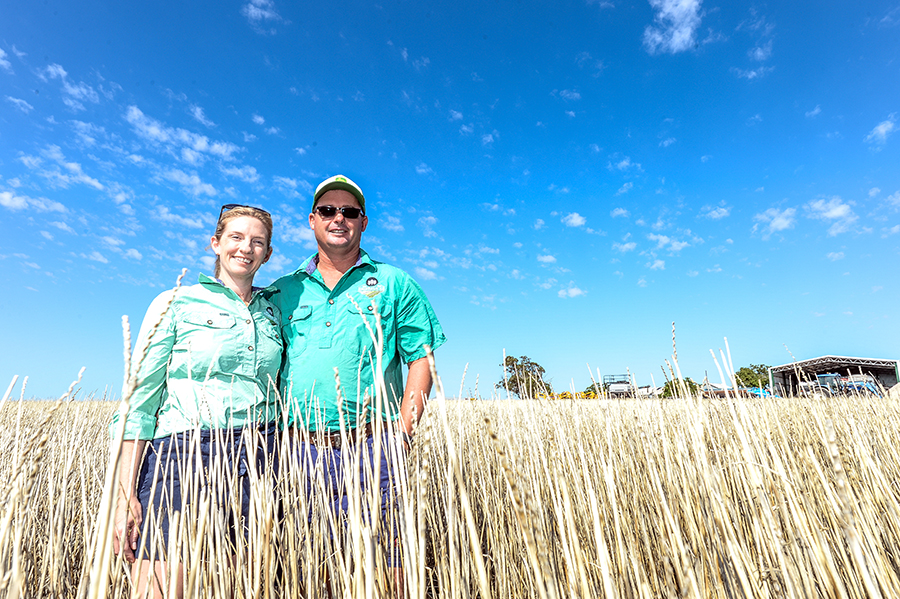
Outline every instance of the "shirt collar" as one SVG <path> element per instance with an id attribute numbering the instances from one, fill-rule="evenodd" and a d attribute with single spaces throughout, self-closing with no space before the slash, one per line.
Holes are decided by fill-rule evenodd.
<path id="1" fill-rule="evenodd" d="M 312 276 L 317 269 L 319 261 L 319 254 L 317 253 L 308 260 L 305 269 L 306 274 Z M 364 261 L 364 257 L 366 262 L 369 262 L 367 255 L 364 250 L 360 249 L 357 261 L 354 265 L 354 268 L 360 266 Z"/>

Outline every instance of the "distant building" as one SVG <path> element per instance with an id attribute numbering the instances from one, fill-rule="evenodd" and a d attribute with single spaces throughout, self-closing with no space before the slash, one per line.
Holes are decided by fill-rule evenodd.
<path id="1" fill-rule="evenodd" d="M 838 356 L 824 356 L 816 358 L 775 366 L 769 368 L 769 378 L 770 388 L 775 392 L 781 395 L 797 395 L 800 389 L 800 383 L 816 379 L 816 375 L 835 373 L 845 376 L 860 375 L 870 375 L 884 388 L 888 389 L 900 382 L 900 361 L 894 360 Z"/>

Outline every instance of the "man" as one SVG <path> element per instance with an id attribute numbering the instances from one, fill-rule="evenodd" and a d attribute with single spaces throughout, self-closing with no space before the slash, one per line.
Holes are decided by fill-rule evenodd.
<path id="1" fill-rule="evenodd" d="M 419 285 L 403 270 L 371 259 L 359 246 L 368 222 L 365 198 L 359 186 L 340 174 L 323 181 L 316 189 L 309 220 L 319 250 L 295 272 L 276 281 L 269 290 L 270 298 L 282 311 L 282 331 L 286 346 L 280 380 L 282 395 L 288 410 L 287 424 L 307 443 L 304 450 L 311 477 L 317 476 L 316 471 L 327 470 L 324 483 L 332 489 L 334 510 L 347 513 L 348 505 L 340 461 L 349 459 L 348 445 L 360 439 L 367 444 L 370 463 L 374 456 L 372 436 L 386 422 L 397 432 L 407 446 L 417 421 L 421 416 L 433 383 L 426 355 L 426 346 L 434 350 L 446 341 L 432 308 Z M 391 502 L 389 457 L 378 460 L 384 504 Z M 376 313 L 380 315 L 383 342 L 380 360 L 373 335 L 377 336 Z M 341 387 L 339 396 L 335 383 L 335 367 L 339 372 Z M 401 365 L 409 367 L 404 386 Z"/>

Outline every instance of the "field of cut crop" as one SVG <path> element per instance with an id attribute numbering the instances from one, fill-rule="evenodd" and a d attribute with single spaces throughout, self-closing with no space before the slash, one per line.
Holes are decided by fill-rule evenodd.
<path id="1" fill-rule="evenodd" d="M 415 445 L 396 483 L 402 487 L 396 522 L 402 545 L 402 593 L 408 597 L 464 598 L 585 597 L 900 597 L 900 409 L 888 399 L 845 397 L 828 399 L 702 400 L 689 398 L 658 400 L 431 401 L 417 432 Z M 101 512 L 109 450 L 107 424 L 116 405 L 108 402 L 4 402 L 0 414 L 0 597 L 129 597 L 128 569 L 104 548 L 112 532 Z M 253 487 L 255 523 L 233 552 L 220 521 L 188 509 L 182 516 L 178 550 L 185 566 L 185 597 L 379 597 L 398 591 L 385 559 L 385 528 L 360 516 L 371 496 L 357 493 L 347 525 L 334 521 L 304 486 L 306 473 L 294 469 L 278 478 L 262 471 Z"/>

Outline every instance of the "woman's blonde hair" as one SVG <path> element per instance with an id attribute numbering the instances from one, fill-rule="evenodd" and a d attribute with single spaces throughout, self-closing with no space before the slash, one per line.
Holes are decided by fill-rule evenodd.
<path id="1" fill-rule="evenodd" d="M 266 230 L 266 239 L 267 249 L 271 247 L 271 242 L 273 229 L 273 225 L 271 215 L 264 210 L 249 206 L 237 206 L 223 211 L 220 215 L 216 228 L 214 236 L 216 240 L 221 241 L 221 237 L 228 222 L 237 218 L 246 216 L 255 218 L 261 222 Z M 218 278 L 220 271 L 220 257 L 216 256 L 214 276 Z"/>

